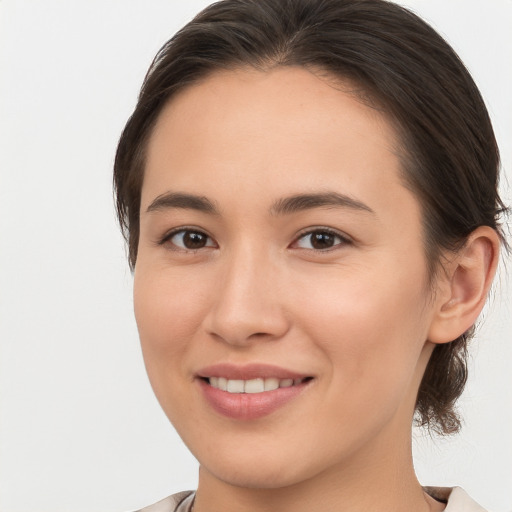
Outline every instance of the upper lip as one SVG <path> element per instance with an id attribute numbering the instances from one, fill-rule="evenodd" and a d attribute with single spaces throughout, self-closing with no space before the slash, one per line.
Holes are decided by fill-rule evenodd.
<path id="1" fill-rule="evenodd" d="M 220 363 L 208 366 L 201 369 L 197 372 L 198 377 L 202 378 L 217 377 L 223 377 L 229 380 L 248 380 L 258 378 L 296 379 L 311 377 L 310 375 L 273 365 L 260 363 L 254 363 L 243 365 L 236 365 L 232 363 Z"/>

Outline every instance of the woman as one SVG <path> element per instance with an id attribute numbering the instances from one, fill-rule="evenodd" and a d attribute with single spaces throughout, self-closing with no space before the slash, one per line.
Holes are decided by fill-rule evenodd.
<path id="1" fill-rule="evenodd" d="M 148 73 L 135 110 L 121 137 L 114 165 L 119 217 L 127 238 L 134 275 L 135 312 L 148 375 L 161 406 L 201 466 L 197 493 L 181 493 L 143 510 L 211 511 L 394 510 L 483 510 L 460 489 L 423 489 L 415 477 L 411 451 L 412 419 L 448 435 L 461 426 L 454 407 L 466 380 L 466 346 L 491 285 L 503 240 L 498 220 L 505 208 L 497 192 L 499 156 L 489 118 L 476 86 L 451 48 L 425 23 L 400 6 L 379 0 L 224 0 L 206 9 L 163 47 Z"/>

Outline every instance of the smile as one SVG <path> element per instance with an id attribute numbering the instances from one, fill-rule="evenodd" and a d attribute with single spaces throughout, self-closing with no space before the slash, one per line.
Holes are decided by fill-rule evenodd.
<path id="1" fill-rule="evenodd" d="M 216 413 L 233 420 L 255 420 L 267 416 L 291 403 L 309 389 L 315 377 L 271 365 L 263 364 L 235 365 L 227 363 L 218 364 L 204 368 L 198 372 L 196 380 L 207 405 Z"/>
<path id="2" fill-rule="evenodd" d="M 309 378 L 304 378 L 290 379 L 292 378 L 280 379 L 275 377 L 263 378 L 256 378 L 248 380 L 236 379 L 229 379 L 225 377 L 210 377 L 206 379 L 211 387 L 230 393 L 245 393 L 252 394 L 268 392 L 281 388 L 287 388 L 299 385 Z"/>

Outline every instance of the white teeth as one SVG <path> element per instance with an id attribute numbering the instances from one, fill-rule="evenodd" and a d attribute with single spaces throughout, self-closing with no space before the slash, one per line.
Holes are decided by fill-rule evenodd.
<path id="1" fill-rule="evenodd" d="M 245 385 L 244 389 L 245 393 L 260 393 L 264 391 L 265 390 L 264 385 L 264 380 L 260 378 L 256 378 L 258 379 L 254 379 L 245 381 Z"/>
<path id="2" fill-rule="evenodd" d="M 261 393 L 267 391 L 271 391 L 279 388 L 283 388 L 301 384 L 305 380 L 301 378 L 295 379 L 261 378 L 257 378 L 248 380 L 232 379 L 227 379 L 223 377 L 209 377 L 209 383 L 212 387 L 232 393 Z"/>
<path id="3" fill-rule="evenodd" d="M 275 378 L 266 378 L 264 382 L 264 389 L 265 391 L 269 391 L 274 390 L 279 388 L 279 379 Z"/>
<path id="4" fill-rule="evenodd" d="M 244 391 L 244 381 L 242 380 L 228 380 L 227 383 L 227 391 L 231 393 L 243 393 Z"/>
<path id="5" fill-rule="evenodd" d="M 218 380 L 218 388 L 224 391 L 227 391 L 227 379 L 223 377 L 219 377 Z M 215 387 L 214 385 L 213 387 Z"/>

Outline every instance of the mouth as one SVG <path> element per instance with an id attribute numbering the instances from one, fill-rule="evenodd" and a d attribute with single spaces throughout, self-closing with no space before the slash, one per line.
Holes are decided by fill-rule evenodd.
<path id="1" fill-rule="evenodd" d="M 290 378 L 280 379 L 276 377 L 262 377 L 245 380 L 241 379 L 230 379 L 226 377 L 221 377 L 214 376 L 210 377 L 202 377 L 202 380 L 212 387 L 229 393 L 238 394 L 244 393 L 247 394 L 253 394 L 269 392 L 281 388 L 289 388 L 294 386 L 298 386 L 313 379 L 311 377 L 296 378 L 294 379 Z"/>
<path id="2" fill-rule="evenodd" d="M 296 403 L 296 399 L 308 390 L 314 377 L 270 365 L 253 364 L 244 366 L 238 366 L 230 364 L 219 364 L 202 369 L 197 376 L 197 381 L 207 404 L 217 413 L 228 418 L 238 420 L 254 420 L 267 416 L 290 403 Z"/>

